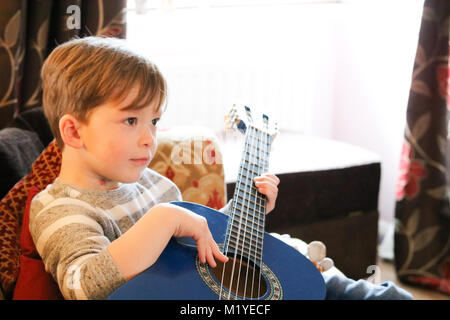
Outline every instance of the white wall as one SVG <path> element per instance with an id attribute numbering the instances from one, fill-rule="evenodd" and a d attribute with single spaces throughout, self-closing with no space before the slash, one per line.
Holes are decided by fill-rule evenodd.
<path id="1" fill-rule="evenodd" d="M 332 33 L 335 14 L 341 4 L 297 4 L 293 5 L 272 5 L 225 7 L 216 7 L 200 9 L 152 10 L 145 15 L 136 15 L 133 11 L 128 14 L 127 38 L 132 47 L 147 54 L 161 69 L 169 84 L 169 107 L 161 122 L 161 127 L 186 123 L 210 126 L 215 130 L 223 128 L 223 117 L 234 102 L 242 102 L 266 111 L 271 115 L 277 115 L 280 128 L 326 137 L 332 135 L 333 97 L 333 62 Z"/>
<path id="2" fill-rule="evenodd" d="M 300 130 L 307 134 L 349 142 L 377 153 L 382 158 L 381 183 L 379 205 L 382 220 L 391 221 L 394 215 L 395 203 L 395 189 L 401 146 L 406 118 L 406 109 L 414 58 L 417 44 L 423 0 L 344 0 L 339 4 L 325 4 L 282 6 L 265 6 L 196 10 L 177 10 L 169 12 L 156 11 L 149 15 L 137 16 L 131 12 L 128 21 L 128 41 L 136 48 L 151 56 L 167 76 L 173 96 L 169 97 L 170 106 L 162 125 L 173 125 L 167 119 L 204 121 L 206 126 L 222 124 L 222 116 L 235 98 L 282 113 L 285 98 L 293 92 L 298 94 L 293 101 L 305 111 L 290 113 L 286 116 L 297 124 Z M 246 72 L 250 68 L 257 68 L 263 76 L 265 68 L 270 68 L 294 70 L 295 77 L 290 74 L 280 86 L 279 99 L 266 99 L 264 95 L 252 96 L 246 87 L 218 89 L 218 93 L 207 98 L 203 81 L 186 80 L 187 71 L 195 70 L 194 78 L 204 79 L 211 71 L 221 70 Z M 214 108 L 218 115 L 204 120 L 198 115 L 206 108 Z M 263 85 L 274 91 L 273 80 Z M 264 79 L 255 79 L 254 83 L 260 83 Z M 293 90 L 286 91 L 290 84 Z"/>
<path id="3" fill-rule="evenodd" d="M 364 5 L 357 1 L 343 5 L 341 19 L 335 31 L 335 90 L 333 132 L 332 137 L 336 139 L 349 142 L 371 150 L 379 154 L 382 160 L 379 205 L 381 219 L 390 221 L 394 218 L 395 204 L 395 187 L 397 178 L 401 147 L 406 120 L 406 111 L 414 59 L 417 45 L 423 0 L 396 1 L 362 1 Z"/>

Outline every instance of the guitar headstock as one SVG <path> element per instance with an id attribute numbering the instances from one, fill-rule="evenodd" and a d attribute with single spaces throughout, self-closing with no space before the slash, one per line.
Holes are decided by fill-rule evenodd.
<path id="1" fill-rule="evenodd" d="M 274 139 L 278 132 L 278 127 L 277 122 L 270 119 L 268 115 L 264 114 L 258 114 L 249 107 L 244 105 L 238 105 L 234 104 L 227 115 L 225 117 L 225 125 L 227 129 L 236 129 L 245 134 L 248 127 L 253 127 L 268 134 Z"/>

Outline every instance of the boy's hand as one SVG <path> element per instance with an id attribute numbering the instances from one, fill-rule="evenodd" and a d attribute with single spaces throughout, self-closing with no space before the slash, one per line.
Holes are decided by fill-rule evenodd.
<path id="1" fill-rule="evenodd" d="M 221 252 L 213 238 L 211 233 L 207 224 L 207 220 L 203 217 L 199 216 L 200 219 L 199 224 L 199 229 L 192 237 L 196 242 L 200 262 L 203 263 L 207 262 L 212 268 L 216 267 L 215 258 L 224 263 L 228 261 L 228 257 L 227 257 Z"/>
<path id="2" fill-rule="evenodd" d="M 274 209 L 276 200 L 278 193 L 278 187 L 277 187 L 280 182 L 279 178 L 273 174 L 266 173 L 261 176 L 255 177 L 254 179 L 258 192 L 262 193 L 262 194 L 266 195 L 267 199 L 266 204 L 266 215 Z"/>
<path id="3" fill-rule="evenodd" d="M 192 237 L 196 242 L 200 262 L 204 263 L 207 262 L 212 268 L 216 267 L 215 258 L 222 262 L 227 262 L 228 258 L 221 252 L 213 238 L 208 226 L 206 219 L 190 210 L 178 207 L 178 211 L 181 217 L 180 222 L 173 235 L 176 237 Z"/>

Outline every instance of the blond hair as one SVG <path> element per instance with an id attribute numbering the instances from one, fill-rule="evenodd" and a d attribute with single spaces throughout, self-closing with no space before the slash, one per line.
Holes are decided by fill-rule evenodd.
<path id="1" fill-rule="evenodd" d="M 132 88 L 137 87 L 138 93 L 135 99 L 123 109 L 137 109 L 142 108 L 157 100 L 157 113 L 166 99 L 167 84 L 164 78 L 156 66 L 147 58 L 127 48 L 124 40 L 102 37 L 86 37 L 69 41 L 58 46 L 50 54 L 43 65 L 41 73 L 43 92 L 43 105 L 44 111 L 57 144 L 62 149 L 64 145 L 59 130 L 59 121 L 64 114 L 71 114 L 83 123 L 87 123 L 89 114 L 92 109 L 106 102 L 113 101 L 121 102 Z"/>

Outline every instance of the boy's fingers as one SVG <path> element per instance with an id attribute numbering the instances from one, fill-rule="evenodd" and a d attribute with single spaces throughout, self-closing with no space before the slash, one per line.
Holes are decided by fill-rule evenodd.
<path id="1" fill-rule="evenodd" d="M 198 249 L 198 251 L 199 259 L 201 263 L 205 263 L 206 261 L 204 252 L 202 250 Z"/>
<path id="2" fill-rule="evenodd" d="M 216 243 L 214 243 L 213 252 L 214 256 L 218 259 L 223 262 L 227 262 L 228 261 L 228 257 L 221 252 Z"/>
<path id="3" fill-rule="evenodd" d="M 273 210 L 274 206 L 275 200 L 278 194 L 278 189 L 277 185 L 280 183 L 280 179 L 276 176 L 272 174 L 263 174 L 265 175 L 255 177 L 254 179 L 255 185 L 258 191 L 259 192 L 267 197 L 266 210 L 266 214 Z"/>
<path id="4" fill-rule="evenodd" d="M 203 240 L 200 240 L 196 242 L 198 253 L 200 262 L 203 263 L 205 263 L 207 258 L 206 254 L 207 246 Z"/>
<path id="5" fill-rule="evenodd" d="M 254 179 L 260 181 L 264 181 L 264 180 L 273 182 L 275 184 L 273 185 L 278 185 L 280 183 L 280 179 L 276 176 L 272 174 L 263 174 L 265 175 L 255 177 Z"/>
<path id="6" fill-rule="evenodd" d="M 275 191 L 268 189 L 270 190 L 266 190 L 266 192 L 262 194 L 266 195 L 268 201 L 269 200 L 270 202 L 270 199 L 275 199 L 275 198 L 277 194 Z"/>
<path id="7" fill-rule="evenodd" d="M 275 175 L 271 174 L 267 174 L 266 177 L 271 180 L 276 184 L 274 185 L 278 185 L 280 183 L 280 179 Z"/>
<path id="8" fill-rule="evenodd" d="M 272 183 L 265 181 L 255 181 L 255 186 L 259 189 L 264 188 Z"/>
<path id="9" fill-rule="evenodd" d="M 228 262 L 229 258 L 227 256 L 220 252 L 219 259 L 221 261 L 225 263 L 226 262 Z"/>
<path id="10" fill-rule="evenodd" d="M 278 185 L 274 180 L 268 179 L 264 179 L 262 180 L 255 180 L 255 185 L 258 186 L 265 186 L 265 185 L 269 186 L 269 185 L 277 188 L 277 184 Z"/>
<path id="11" fill-rule="evenodd" d="M 257 185 L 258 192 L 259 192 L 267 196 L 274 196 L 278 193 L 278 189 L 276 186 L 269 184 L 266 184 L 262 185 Z"/>
<path id="12" fill-rule="evenodd" d="M 214 240 L 211 240 L 210 246 L 206 248 L 206 260 L 211 267 L 214 268 L 218 265 L 215 261 L 215 258 L 222 262 L 227 262 L 229 258 L 225 256 L 220 250 Z"/>
<path id="13" fill-rule="evenodd" d="M 207 248 L 206 258 L 208 262 L 209 265 L 214 268 L 215 266 L 216 268 L 216 263 L 214 259 L 214 257 L 212 253 L 212 251 L 210 247 Z"/>

